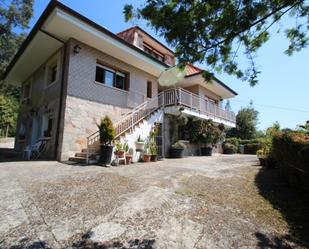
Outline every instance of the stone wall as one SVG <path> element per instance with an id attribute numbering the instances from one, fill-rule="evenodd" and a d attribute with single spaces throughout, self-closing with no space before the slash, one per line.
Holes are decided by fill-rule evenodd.
<path id="1" fill-rule="evenodd" d="M 62 151 L 60 160 L 65 161 L 76 153 L 81 151 L 81 149 L 86 148 L 87 142 L 86 138 L 93 133 L 98 130 L 97 125 L 102 117 L 108 115 L 112 120 L 115 123 L 122 118 L 123 114 L 127 113 L 130 109 L 126 108 L 122 108 L 117 106 L 109 105 L 87 100 L 71 96 L 67 96 L 65 109 L 64 128 L 63 132 Z"/>

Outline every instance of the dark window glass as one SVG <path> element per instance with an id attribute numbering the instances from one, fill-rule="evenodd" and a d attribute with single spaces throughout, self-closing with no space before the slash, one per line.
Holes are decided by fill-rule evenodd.
<path id="1" fill-rule="evenodd" d="M 152 82 L 151 81 L 147 81 L 147 96 L 148 98 L 152 98 Z"/>
<path id="2" fill-rule="evenodd" d="M 116 76 L 116 78 L 115 87 L 121 89 L 125 89 L 125 76 L 126 75 L 122 74 L 117 73 Z"/>
<path id="3" fill-rule="evenodd" d="M 50 83 L 54 83 L 52 82 L 56 81 L 57 73 L 57 65 L 55 65 L 51 67 L 51 78 Z"/>
<path id="4" fill-rule="evenodd" d="M 96 69 L 96 82 L 104 83 L 104 69 L 100 67 L 97 66 Z"/>

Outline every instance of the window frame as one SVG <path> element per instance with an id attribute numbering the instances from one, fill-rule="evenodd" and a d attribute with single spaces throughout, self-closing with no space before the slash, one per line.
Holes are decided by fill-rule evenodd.
<path id="1" fill-rule="evenodd" d="M 153 92 L 152 89 L 153 84 L 152 86 L 152 81 L 148 80 L 147 81 L 146 94 L 147 98 L 151 99 L 153 97 L 153 93 L 152 95 Z M 149 94 L 150 92 L 150 96 L 149 98 Z M 149 87 L 150 85 L 150 89 Z"/>
<path id="2" fill-rule="evenodd" d="M 46 63 L 45 72 L 45 89 L 50 87 L 59 81 L 60 73 L 60 55 L 58 52 L 57 54 L 50 58 L 48 62 Z M 50 72 L 51 69 L 55 68 L 56 66 L 56 71 L 57 69 L 55 80 L 49 82 Z"/>
<path id="3" fill-rule="evenodd" d="M 97 71 L 95 71 L 95 83 L 108 87 L 119 90 L 127 92 L 129 92 L 130 88 L 130 73 L 124 70 L 105 64 L 106 63 L 97 62 L 96 65 L 96 69 L 94 70 L 97 70 L 97 67 L 103 69 L 103 82 L 97 81 L 96 77 Z M 107 71 L 113 73 L 113 85 L 111 86 L 105 83 L 105 71 Z M 117 75 L 120 76 L 124 76 L 124 83 L 123 88 L 116 87 L 116 79 Z"/>

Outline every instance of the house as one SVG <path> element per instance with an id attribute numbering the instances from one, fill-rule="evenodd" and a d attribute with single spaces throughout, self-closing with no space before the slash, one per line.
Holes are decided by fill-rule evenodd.
<path id="1" fill-rule="evenodd" d="M 111 117 L 115 125 L 118 139 L 126 140 L 133 149 L 134 142 L 139 135 L 145 138 L 154 125 L 158 126 L 162 136 L 160 147 L 162 156 L 166 155 L 170 144 L 168 133 L 168 119 L 172 116 L 181 114 L 204 119 L 212 119 L 229 127 L 235 127 L 235 114 L 220 107 L 223 100 L 231 98 L 238 94 L 219 80 L 213 77 L 212 84 L 206 84 L 202 76 L 203 70 L 192 65 L 187 65 L 185 78 L 177 83 L 176 87 L 171 88 L 163 87 L 158 84 L 158 78 L 163 71 L 175 65 L 175 57 L 173 52 L 139 27 L 134 27 L 116 34 L 109 31 L 57 1 L 51 1 L 8 67 L 3 79 L 5 83 L 22 87 L 21 107 L 19 112 L 15 145 L 15 150 L 22 151 L 29 145 L 34 144 L 41 139 L 46 143 L 43 157 L 62 161 L 70 159 L 84 160 L 86 156 L 92 159 L 98 146 L 98 134 L 97 123 L 103 116 L 107 115 Z"/>

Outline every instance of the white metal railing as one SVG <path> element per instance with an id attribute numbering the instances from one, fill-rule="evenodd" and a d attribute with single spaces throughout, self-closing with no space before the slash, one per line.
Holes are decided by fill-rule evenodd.
<path id="1" fill-rule="evenodd" d="M 117 122 L 115 126 L 116 134 L 115 140 L 117 139 L 123 134 L 129 130 L 133 130 L 134 126 L 158 109 L 165 106 L 179 105 L 184 106 L 188 108 L 192 111 L 207 115 L 210 118 L 217 118 L 228 121 L 234 123 L 236 122 L 236 118 L 234 113 L 230 111 L 225 110 L 221 108 L 217 105 L 193 93 L 181 88 L 176 88 L 172 89 L 169 89 L 159 93 L 157 97 L 151 99 L 139 105 L 129 112 L 124 115 L 121 120 Z M 98 150 L 99 142 L 100 138 L 99 135 L 99 131 L 96 132 L 87 137 L 87 153 L 86 160 L 88 165 L 89 157 L 90 153 Z"/>
<path id="2" fill-rule="evenodd" d="M 174 89 L 168 89 L 163 92 L 164 96 L 164 106 L 175 105 L 179 105 L 187 107 L 191 110 L 208 116 L 211 118 L 218 118 L 229 122 L 236 123 L 236 117 L 234 113 L 230 111 L 222 109 L 216 104 L 211 102 L 204 98 L 200 97 L 200 96 L 181 88 L 176 88 Z"/>

